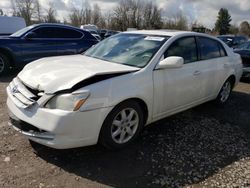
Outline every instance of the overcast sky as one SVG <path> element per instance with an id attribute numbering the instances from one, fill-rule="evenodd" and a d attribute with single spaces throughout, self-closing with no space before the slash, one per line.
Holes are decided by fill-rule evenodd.
<path id="1" fill-rule="evenodd" d="M 196 21 L 206 26 L 206 27 L 213 28 L 215 23 L 219 8 L 227 8 L 233 19 L 232 24 L 238 24 L 243 21 L 250 21 L 250 0 L 155 0 L 156 4 L 163 10 L 162 12 L 164 16 L 168 17 L 172 17 L 181 12 L 188 17 L 190 23 Z M 47 8 L 50 1 L 54 4 L 56 9 L 58 12 L 58 17 L 62 20 L 67 17 L 68 12 L 71 11 L 73 6 L 77 7 L 81 7 L 82 2 L 83 0 L 39 0 L 44 7 Z M 100 6 L 103 13 L 113 9 L 116 5 L 119 0 L 88 0 L 91 6 L 96 3 Z M 10 0 L 0 0 L 0 8 L 9 14 L 11 13 L 10 4 Z"/>

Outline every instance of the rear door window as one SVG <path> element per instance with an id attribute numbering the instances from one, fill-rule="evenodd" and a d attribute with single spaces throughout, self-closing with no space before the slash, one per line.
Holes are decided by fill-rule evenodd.
<path id="1" fill-rule="evenodd" d="M 53 39 L 51 38 L 60 39 L 78 39 L 83 37 L 83 35 L 82 33 L 75 30 L 71 29 L 56 27 L 42 27 L 33 31 L 36 35 L 35 39 L 36 38 L 46 38 Z"/>

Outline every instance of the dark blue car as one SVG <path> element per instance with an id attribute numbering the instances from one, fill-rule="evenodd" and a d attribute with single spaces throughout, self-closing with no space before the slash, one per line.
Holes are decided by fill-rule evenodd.
<path id="1" fill-rule="evenodd" d="M 99 41 L 88 32 L 75 27 L 58 24 L 39 24 L 27 27 L 7 37 L 0 37 L 0 75 L 6 74 L 12 68 L 18 68 L 23 66 L 30 62 L 44 57 L 64 55 L 80 54 L 98 42 Z"/>
<path id="2" fill-rule="evenodd" d="M 247 42 L 243 44 L 239 46 L 237 46 L 239 47 L 235 49 L 234 52 L 240 54 L 242 59 L 243 67 L 243 73 L 242 77 L 245 78 L 250 78 L 250 42 Z"/>

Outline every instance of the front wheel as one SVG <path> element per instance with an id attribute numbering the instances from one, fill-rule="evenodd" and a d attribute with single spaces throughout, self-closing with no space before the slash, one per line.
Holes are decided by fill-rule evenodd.
<path id="1" fill-rule="evenodd" d="M 225 104 L 228 100 L 231 94 L 233 87 L 233 83 L 231 79 L 228 79 L 223 85 L 216 99 L 216 103 L 220 105 L 221 105 Z"/>
<path id="2" fill-rule="evenodd" d="M 9 60 L 7 56 L 1 53 L 0 54 L 0 76 L 5 75 L 10 71 L 10 64 Z"/>
<path id="3" fill-rule="evenodd" d="M 104 122 L 100 135 L 100 139 L 98 140 L 102 143 L 101 144 L 108 148 L 115 149 L 120 149 L 126 146 L 131 143 L 137 138 L 143 127 L 143 117 L 144 119 L 143 113 L 140 106 L 137 102 L 133 101 L 127 101 L 120 104 L 113 109 L 108 116 Z"/>

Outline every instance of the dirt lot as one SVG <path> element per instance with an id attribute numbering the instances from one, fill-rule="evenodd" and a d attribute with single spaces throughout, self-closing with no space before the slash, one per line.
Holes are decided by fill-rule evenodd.
<path id="1" fill-rule="evenodd" d="M 210 103 L 205 104 L 179 114 L 156 123 L 146 128 L 141 137 L 133 146 L 118 152 L 108 151 L 100 146 L 96 146 L 67 150 L 55 150 L 36 145 L 32 147 L 27 139 L 6 125 L 8 120 L 5 102 L 6 100 L 5 88 L 11 78 L 0 78 L 0 187 L 37 187 L 41 188 L 46 187 L 202 187 L 250 187 L 250 83 L 241 83 L 234 91 L 232 95 L 231 100 L 224 108 L 219 108 Z"/>

